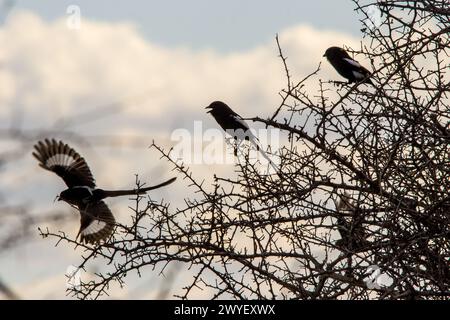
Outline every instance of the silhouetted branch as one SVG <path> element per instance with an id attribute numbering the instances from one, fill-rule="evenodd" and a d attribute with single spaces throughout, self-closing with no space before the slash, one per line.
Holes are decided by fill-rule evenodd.
<path id="1" fill-rule="evenodd" d="M 176 297 L 187 299 L 203 289 L 212 299 L 449 299 L 450 273 L 448 266 L 450 250 L 450 168 L 448 138 L 450 116 L 448 107 L 450 87 L 448 61 L 450 53 L 446 9 L 439 2 L 393 1 L 355 1 L 358 11 L 362 13 L 365 36 L 371 41 L 357 50 L 348 50 L 353 54 L 364 54 L 372 60 L 374 85 L 325 82 L 318 79 L 320 67 L 295 85 L 277 36 L 277 43 L 287 79 L 287 88 L 279 93 L 282 101 L 270 118 L 256 116 L 250 119 L 281 130 L 279 156 L 281 160 L 279 174 L 260 174 L 259 163 L 251 163 L 247 155 L 236 163 L 236 176 L 215 176 L 212 185 L 199 180 L 188 167 L 173 160 L 170 153 L 153 142 L 152 146 L 187 185 L 183 206 L 173 208 L 168 202 L 137 196 L 130 210 L 133 216 L 130 225 L 117 225 L 115 234 L 107 243 L 97 247 L 82 245 L 62 234 L 41 229 L 41 235 L 55 237 L 59 244 L 81 245 L 86 252 L 79 267 L 84 268 L 94 260 L 103 261 L 107 269 L 68 293 L 79 298 L 97 298 L 108 293 L 111 284 L 115 282 L 122 287 L 129 272 L 140 273 L 143 268 L 166 268 L 175 263 L 185 264 L 189 272 L 182 289 L 176 288 Z M 381 26 L 373 28 L 368 7 L 376 6 L 382 14 Z M 306 91 L 305 80 L 317 80 L 318 92 Z"/>

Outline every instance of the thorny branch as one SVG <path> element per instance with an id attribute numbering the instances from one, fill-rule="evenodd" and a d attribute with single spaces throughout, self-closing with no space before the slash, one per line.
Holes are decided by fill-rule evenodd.
<path id="1" fill-rule="evenodd" d="M 358 50 L 348 50 L 355 54 L 364 54 L 371 59 L 375 87 L 322 82 L 319 78 L 319 68 L 297 84 L 293 82 L 277 36 L 277 42 L 287 78 L 287 88 L 280 93 L 282 102 L 270 118 L 256 117 L 252 119 L 280 129 L 288 142 L 279 151 L 283 181 L 276 175 L 261 175 L 253 163 L 237 163 L 237 178 L 215 176 L 213 186 L 198 181 L 189 168 L 172 160 L 169 153 L 154 143 L 152 147 L 179 173 L 195 196 L 186 198 L 182 207 L 174 208 L 164 201 L 156 203 L 137 196 L 132 212 L 135 217 L 133 226 L 118 225 L 115 235 L 109 242 L 99 247 L 84 246 L 86 253 L 81 268 L 95 259 L 103 259 L 109 269 L 70 293 L 79 298 L 97 298 L 107 293 L 112 281 L 124 285 L 126 275 L 133 271 L 139 273 L 147 266 L 153 268 L 179 262 L 187 266 L 192 279 L 184 288 L 177 290 L 177 298 L 191 298 L 199 290 L 207 290 L 211 298 L 262 299 L 446 299 L 450 296 L 449 243 L 450 210 L 449 111 L 449 12 L 443 1 L 354 1 L 357 11 L 363 15 L 364 35 L 369 41 Z M 371 266 L 379 267 L 385 280 L 375 286 L 368 286 Z M 375 6 L 381 14 L 380 26 L 374 27 L 368 11 L 369 6 Z M 64 242 L 77 243 L 61 234 L 41 230 L 42 236 L 53 236 Z M 304 83 L 313 79 L 320 85 L 317 94 L 311 94 Z"/>

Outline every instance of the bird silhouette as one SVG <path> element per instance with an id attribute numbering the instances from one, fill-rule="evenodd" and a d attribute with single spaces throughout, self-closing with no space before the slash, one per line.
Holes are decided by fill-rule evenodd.
<path id="1" fill-rule="evenodd" d="M 357 61 L 351 58 L 347 52 L 343 49 L 339 47 L 329 47 L 323 56 L 327 58 L 331 65 L 335 68 L 338 73 L 349 81 L 349 83 L 358 82 L 368 83 L 373 85 L 373 82 L 370 80 L 371 72 L 364 67 Z"/>
<path id="2" fill-rule="evenodd" d="M 279 169 L 262 149 L 257 138 L 251 131 L 248 125 L 242 117 L 231 109 L 228 105 L 221 101 L 214 101 L 208 106 L 204 109 L 210 109 L 206 112 L 211 114 L 224 131 L 228 133 L 234 138 L 237 143 L 234 149 L 234 153 L 237 157 L 237 149 L 239 144 L 244 140 L 251 142 L 262 155 L 275 170 L 277 172 L 279 172 Z"/>
<path id="3" fill-rule="evenodd" d="M 367 236 L 363 224 L 363 217 L 361 211 L 353 204 L 349 194 L 345 192 L 344 194 L 339 196 L 339 200 L 336 204 L 336 211 L 338 212 L 337 221 L 337 228 L 342 238 L 336 242 L 336 246 L 343 247 L 349 250 L 353 250 L 358 249 L 367 244 Z M 342 214 L 352 215 L 349 217 L 344 217 Z"/>
<path id="4" fill-rule="evenodd" d="M 151 190 L 168 185 L 176 180 L 176 178 L 172 178 L 160 184 L 140 189 L 120 190 L 105 190 L 96 187 L 95 180 L 87 163 L 73 148 L 61 141 L 45 139 L 44 141 L 39 141 L 34 147 L 33 156 L 39 161 L 39 165 L 44 169 L 55 173 L 62 178 L 68 188 L 60 193 L 57 199 L 60 201 L 64 201 L 75 207 L 79 210 L 81 216 L 79 233 L 77 235 L 82 243 L 97 243 L 108 238 L 113 232 L 115 224 L 115 218 L 106 204 L 103 199 L 110 197 L 144 194 Z"/>

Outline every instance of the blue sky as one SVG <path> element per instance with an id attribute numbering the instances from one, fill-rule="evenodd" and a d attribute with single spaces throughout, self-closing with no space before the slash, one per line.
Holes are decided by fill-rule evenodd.
<path id="1" fill-rule="evenodd" d="M 302 23 L 311 25 L 319 29 L 328 29 L 345 32 L 357 36 L 361 35 L 358 21 L 352 0 L 317 0 L 313 1 L 287 0 L 276 1 L 272 0 L 231 0 L 227 1 L 209 0 L 129 1 L 87 0 L 81 1 L 65 0 L 61 1 L 47 0 L 17 0 L 14 10 L 21 9 L 28 9 L 49 20 L 58 18 L 64 15 L 69 5 L 78 5 L 81 9 L 82 16 L 95 20 L 113 22 L 130 21 L 135 24 L 144 37 L 150 41 L 166 46 L 187 46 L 193 48 L 213 48 L 222 52 L 226 52 L 249 49 L 260 43 L 273 38 L 276 33 L 288 27 Z"/>

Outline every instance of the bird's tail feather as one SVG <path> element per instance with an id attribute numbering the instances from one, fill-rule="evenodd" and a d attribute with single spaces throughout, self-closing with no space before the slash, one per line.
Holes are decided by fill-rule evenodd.
<path id="1" fill-rule="evenodd" d="M 115 197 L 119 196 L 132 195 L 143 194 L 151 190 L 153 190 L 170 184 L 176 180 L 176 178 L 174 177 L 160 184 L 148 187 L 139 189 L 123 190 L 113 190 L 115 191 L 104 190 L 105 196 L 106 197 Z"/>

